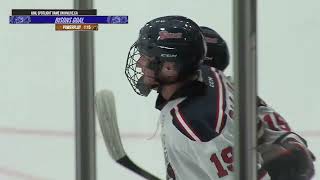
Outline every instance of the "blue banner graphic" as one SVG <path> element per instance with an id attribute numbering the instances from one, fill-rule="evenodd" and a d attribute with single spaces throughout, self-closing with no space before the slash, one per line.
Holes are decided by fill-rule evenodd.
<path id="1" fill-rule="evenodd" d="M 12 24 L 128 24 L 128 16 L 10 16 L 9 19 L 9 23 Z"/>

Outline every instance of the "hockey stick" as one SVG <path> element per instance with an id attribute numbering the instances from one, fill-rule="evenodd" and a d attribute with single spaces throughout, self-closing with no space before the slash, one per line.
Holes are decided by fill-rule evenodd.
<path id="1" fill-rule="evenodd" d="M 96 110 L 104 140 L 109 153 L 113 160 L 132 171 L 149 180 L 160 180 L 160 179 L 141 168 L 136 165 L 128 156 L 124 150 L 121 139 L 117 123 L 116 109 L 115 104 L 114 96 L 112 92 L 108 90 L 100 90 L 96 95 L 95 100 Z"/>

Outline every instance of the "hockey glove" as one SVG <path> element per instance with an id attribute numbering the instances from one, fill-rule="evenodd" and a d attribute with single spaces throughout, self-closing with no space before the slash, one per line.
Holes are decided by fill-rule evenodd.
<path id="1" fill-rule="evenodd" d="M 313 177 L 314 173 L 314 164 L 313 166 L 314 157 L 304 144 L 300 142 L 294 138 L 287 138 L 281 141 L 276 141 L 275 143 L 265 146 L 263 152 L 261 152 L 262 157 L 264 161 L 263 168 L 267 170 L 272 180 L 309 180 Z"/>

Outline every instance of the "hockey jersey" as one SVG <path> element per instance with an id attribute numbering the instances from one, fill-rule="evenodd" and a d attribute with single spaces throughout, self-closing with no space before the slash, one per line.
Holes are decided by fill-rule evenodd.
<path id="1" fill-rule="evenodd" d="M 160 119 L 162 129 L 161 136 L 167 171 L 167 179 L 174 180 L 234 180 L 233 157 L 234 135 L 233 137 L 234 121 L 233 116 L 234 112 L 233 89 L 231 81 L 221 72 L 211 67 L 203 66 L 201 69 L 198 81 L 191 81 L 187 83 L 174 94 L 169 101 L 165 101 L 159 94 L 155 107 L 161 110 Z M 283 118 L 272 109 L 265 104 L 260 98 L 257 98 L 257 110 L 258 114 L 257 118 L 258 138 L 260 144 L 272 143 L 280 137 L 290 132 L 290 128 Z M 266 172 L 262 172 L 258 178 L 264 180 L 271 179 Z"/>
<path id="2" fill-rule="evenodd" d="M 167 179 L 178 180 L 213 180 L 217 179 L 226 180 L 233 180 L 233 161 L 232 148 L 234 144 L 233 127 L 234 127 L 233 116 L 233 95 L 231 90 L 227 85 L 227 78 L 219 71 L 213 68 L 208 68 L 204 69 L 209 74 L 208 79 L 208 84 L 198 81 L 191 81 L 188 83 L 172 96 L 171 100 L 166 101 L 159 96 L 156 104 L 158 109 L 161 109 L 160 120 L 162 128 L 161 135 L 167 169 Z"/>

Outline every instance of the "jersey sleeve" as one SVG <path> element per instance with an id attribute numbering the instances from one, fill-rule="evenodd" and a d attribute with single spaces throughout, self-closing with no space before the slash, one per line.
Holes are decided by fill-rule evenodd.
<path id="1" fill-rule="evenodd" d="M 263 123 L 265 127 L 266 128 L 267 128 L 274 131 L 279 131 L 290 132 L 291 130 L 291 129 L 287 121 L 277 112 L 272 108 L 265 103 L 261 98 L 257 97 L 257 113 L 258 123 Z"/>
<path id="2" fill-rule="evenodd" d="M 215 130 L 214 125 L 215 127 L 215 112 L 210 111 L 209 108 L 203 109 L 201 108 L 197 109 L 191 108 L 193 107 L 188 104 L 193 102 L 189 100 L 191 99 L 186 99 L 186 100 L 177 105 L 174 109 L 171 110 L 172 120 L 173 125 L 183 134 L 189 139 L 194 141 L 205 142 L 209 141 L 217 136 L 218 136 L 218 134 Z"/>
<path id="3" fill-rule="evenodd" d="M 204 79 L 201 83 L 205 86 L 203 93 L 193 96 L 188 97 L 171 110 L 171 114 L 173 118 L 173 123 L 176 128 L 183 134 L 187 137 L 192 140 L 204 142 L 210 141 L 221 133 L 225 126 L 227 119 L 229 115 L 226 112 L 227 106 L 226 89 L 225 85 L 223 81 L 224 76 L 218 72 L 214 69 L 209 68 L 201 72 L 206 75 L 201 77 Z"/>
<path id="4" fill-rule="evenodd" d="M 259 144 L 280 143 L 284 141 L 289 139 L 294 140 L 305 146 L 307 146 L 307 142 L 299 135 L 293 131 L 292 130 L 289 125 L 287 121 L 277 112 L 272 108 L 265 103 L 259 96 L 257 99 L 257 104 L 258 132 L 258 142 Z"/>

